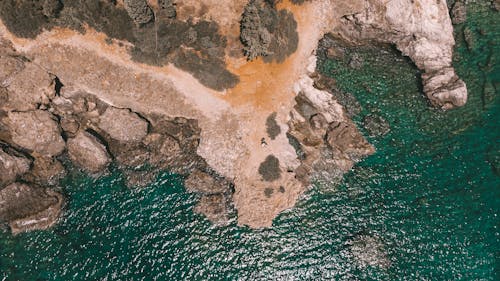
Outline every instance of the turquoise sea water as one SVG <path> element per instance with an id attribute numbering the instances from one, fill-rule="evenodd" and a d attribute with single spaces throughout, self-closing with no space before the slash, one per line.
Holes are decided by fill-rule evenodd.
<path id="1" fill-rule="evenodd" d="M 0 280 L 500 280 L 500 108 L 498 92 L 500 85 L 500 36 L 499 13 L 495 14 L 485 5 L 469 4 L 470 11 L 467 23 L 457 27 L 457 71 L 468 84 L 470 99 L 465 107 L 447 112 L 430 108 L 419 90 L 418 70 L 395 52 L 369 49 L 358 51 L 364 62 L 360 70 L 349 69 L 342 62 L 328 61 L 320 65 L 321 71 L 338 79 L 340 88 L 355 95 L 364 110 L 354 119 L 361 127 L 363 115 L 375 112 L 387 120 L 391 126 L 390 134 L 369 140 L 377 147 L 377 153 L 360 163 L 344 180 L 340 186 L 317 186 L 305 195 L 296 207 L 278 216 L 272 229 L 259 230 L 237 227 L 234 218 L 229 226 L 215 227 L 193 212 L 196 197 L 185 192 L 181 177 L 166 173 L 160 176 L 155 183 L 145 188 L 135 189 L 126 188 L 118 171 L 96 181 L 75 172 L 64 182 L 64 189 L 68 202 L 64 216 L 54 229 L 12 236 L 0 231 Z M 358 233 L 367 233 L 380 237 L 391 263 L 388 269 L 358 267 L 346 248 L 346 242 Z M 473 44 L 466 45 L 461 31 L 465 26 Z"/>

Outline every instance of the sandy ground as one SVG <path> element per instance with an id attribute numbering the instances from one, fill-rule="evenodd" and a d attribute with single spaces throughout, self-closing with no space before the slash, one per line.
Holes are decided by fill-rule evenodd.
<path id="1" fill-rule="evenodd" d="M 16 49 L 26 54 L 43 67 L 60 78 L 66 86 L 85 90 L 116 106 L 130 108 L 139 112 L 158 112 L 173 116 L 182 116 L 198 119 L 202 130 L 202 137 L 199 152 L 216 171 L 234 180 L 236 187 L 234 200 L 238 213 L 239 223 L 255 227 L 271 226 L 273 218 L 284 210 L 293 206 L 305 189 L 295 178 L 294 172 L 286 172 L 299 164 L 294 151 L 285 135 L 290 111 L 294 104 L 294 83 L 307 73 L 306 68 L 319 40 L 325 32 L 332 29 L 343 14 L 348 14 L 363 8 L 361 0 L 346 4 L 341 1 L 317 0 L 298 6 L 286 1 L 280 3 L 279 8 L 291 10 L 298 24 L 299 44 L 297 51 L 281 64 L 266 64 L 260 59 L 249 62 L 242 58 L 227 55 L 228 69 L 238 75 L 241 81 L 237 86 L 224 92 L 217 92 L 203 86 L 189 74 L 170 65 L 163 67 L 155 67 L 133 62 L 125 49 L 117 44 L 106 44 L 104 35 L 90 30 L 84 35 L 65 29 L 57 29 L 41 34 L 34 40 L 26 40 L 15 37 L 7 31 L 4 25 L 0 23 L 0 34 L 12 41 Z M 179 18 L 197 17 L 217 21 L 221 26 L 222 31 L 228 38 L 228 49 L 225 54 L 230 54 L 231 49 L 239 48 L 239 19 L 246 1 L 227 0 L 224 4 L 216 0 L 178 1 Z M 283 172 L 281 178 L 273 182 L 264 182 L 258 172 L 259 165 L 270 153 L 278 158 Z M 277 120 L 282 133 L 274 140 L 268 139 L 266 131 L 266 119 L 273 112 L 277 112 Z M 263 191 L 270 188 L 274 191 L 271 196 L 266 196 Z M 261 138 L 266 138 L 266 147 L 261 144 Z"/>

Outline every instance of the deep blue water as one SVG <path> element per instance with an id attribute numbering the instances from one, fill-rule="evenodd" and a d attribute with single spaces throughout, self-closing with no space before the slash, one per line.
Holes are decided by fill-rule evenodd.
<path id="1" fill-rule="evenodd" d="M 358 51 L 364 62 L 362 69 L 354 70 L 336 61 L 328 61 L 320 65 L 321 71 L 336 78 L 340 88 L 355 95 L 362 107 L 362 112 L 354 118 L 361 128 L 363 115 L 374 112 L 389 121 L 392 130 L 386 136 L 368 138 L 377 147 L 377 153 L 361 162 L 344 180 L 340 186 L 318 185 L 305 195 L 296 207 L 279 216 L 270 230 L 254 230 L 236 226 L 235 217 L 229 226 L 215 227 L 193 212 L 196 197 L 185 192 L 180 176 L 164 173 L 150 186 L 138 189 L 126 188 L 118 171 L 97 181 L 75 172 L 63 183 L 68 202 L 62 221 L 52 229 L 13 236 L 0 232 L 0 280 L 500 280 L 500 174 L 500 107 L 498 93 L 500 82 L 499 56 L 500 38 L 499 13 L 494 14 L 486 5 L 470 4 L 469 20 L 457 28 L 456 69 L 469 86 L 470 98 L 466 107 L 446 112 L 431 108 L 419 89 L 418 70 L 394 51 L 369 49 Z M 360 232 L 380 237 L 391 263 L 388 269 L 358 267 L 346 247 L 346 242 Z M 476 43 L 467 48 L 460 30 L 466 26 Z"/>

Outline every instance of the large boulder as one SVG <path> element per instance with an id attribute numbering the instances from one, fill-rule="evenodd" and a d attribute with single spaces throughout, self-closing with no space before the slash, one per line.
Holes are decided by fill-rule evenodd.
<path id="1" fill-rule="evenodd" d="M 9 184 L 14 182 L 18 177 L 26 173 L 30 168 L 30 160 L 24 157 L 8 154 L 4 149 L 0 148 L 0 188 L 1 188 Z"/>
<path id="2" fill-rule="evenodd" d="M 59 193 L 52 190 L 20 183 L 14 183 L 0 190 L 0 222 L 8 223 L 13 234 L 33 230 L 48 228 L 55 224 L 61 212 L 63 201 L 63 196 Z"/>
<path id="3" fill-rule="evenodd" d="M 454 69 L 451 66 L 440 70 L 428 73 L 424 73 L 422 76 L 424 91 L 433 105 L 445 109 L 450 109 L 456 107 L 465 105 L 467 101 L 467 89 L 465 84 L 455 73 Z"/>
<path id="4" fill-rule="evenodd" d="M 147 135 L 148 129 L 148 123 L 136 114 L 127 109 L 120 109 L 109 106 L 100 118 L 98 127 L 113 139 L 122 142 L 139 142 Z"/>
<path id="5" fill-rule="evenodd" d="M 55 97 L 56 93 L 54 80 L 54 76 L 50 74 L 44 69 L 33 63 L 25 63 L 24 66 L 20 66 L 19 58 L 14 59 L 10 58 L 11 63 L 7 64 L 12 74 L 2 82 L 1 80 L 0 83 L 7 87 L 8 91 L 8 102 L 2 106 L 8 110 L 26 111 L 37 109 L 39 105 L 48 105 L 51 99 Z"/>
<path id="6" fill-rule="evenodd" d="M 61 154 L 65 148 L 65 143 L 62 137 L 58 124 L 50 112 L 39 110 L 33 110 L 35 111 L 21 112 L 9 112 L 7 116 L 2 121 L 8 129 L 8 133 L 10 136 L 7 141 L 12 143 L 22 148 L 40 155 L 52 156 Z"/>
<path id="7" fill-rule="evenodd" d="M 110 157 L 105 147 L 97 138 L 86 132 L 79 132 L 74 138 L 68 139 L 67 143 L 68 149 L 68 153 L 71 160 L 76 164 L 89 172 L 93 173 L 97 173 L 105 169 L 111 161 Z"/>

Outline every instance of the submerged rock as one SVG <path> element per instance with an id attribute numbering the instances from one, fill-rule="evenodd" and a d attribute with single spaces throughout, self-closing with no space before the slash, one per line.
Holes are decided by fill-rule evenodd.
<path id="1" fill-rule="evenodd" d="M 13 234 L 28 231 L 48 228 L 55 224 L 60 214 L 63 203 L 63 196 L 59 193 L 49 189 L 36 186 L 19 183 L 14 183 L 0 190 L 0 221 L 8 223 Z"/>
<path id="2" fill-rule="evenodd" d="M 379 267 L 384 269 L 389 267 L 391 263 L 385 251 L 384 246 L 382 242 L 379 238 L 375 236 L 367 235 L 361 234 L 363 235 L 358 235 L 351 240 L 351 241 L 346 242 L 351 254 L 359 266 L 363 268 L 365 267 L 372 266 Z"/>
<path id="3" fill-rule="evenodd" d="M 222 224 L 227 223 L 228 219 L 227 201 L 224 195 L 220 194 L 213 194 L 211 195 L 203 195 L 198 203 L 195 208 L 195 212 L 202 214 L 209 220 L 213 223 L 218 224 Z"/>
<path id="4" fill-rule="evenodd" d="M 193 192 L 197 192 L 205 194 L 210 194 L 223 193 L 228 191 L 228 186 L 222 182 L 219 181 L 207 173 L 199 170 L 195 170 L 195 171 L 191 173 L 188 177 L 185 182 L 185 186 L 187 190 Z"/>
<path id="5" fill-rule="evenodd" d="M 68 139 L 67 143 L 68 149 L 68 153 L 70 158 L 73 162 L 87 171 L 93 173 L 97 173 L 103 171 L 108 166 L 111 161 L 110 157 L 105 147 L 97 138 L 86 132 L 79 132 L 74 138 Z"/>
<path id="6" fill-rule="evenodd" d="M 368 132 L 371 136 L 377 136 L 377 137 L 386 135 L 390 130 L 390 126 L 388 122 L 380 116 L 375 114 L 370 114 L 366 116 L 365 116 L 363 120 L 363 125 Z"/>
<path id="7" fill-rule="evenodd" d="M 451 11 L 451 17 L 453 24 L 460 24 L 466 21 L 467 17 L 467 8 L 465 3 L 461 1 L 457 1 L 453 6 L 453 7 Z"/>

